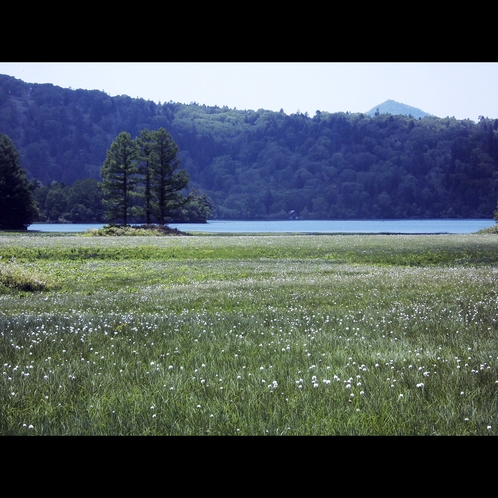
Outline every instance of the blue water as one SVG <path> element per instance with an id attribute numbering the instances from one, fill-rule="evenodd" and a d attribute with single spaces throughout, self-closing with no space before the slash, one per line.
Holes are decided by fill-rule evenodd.
<path id="1" fill-rule="evenodd" d="M 266 233 L 270 232 L 279 233 L 396 233 L 409 234 L 460 233 L 473 233 L 485 228 L 491 227 L 496 223 L 491 219 L 425 219 L 423 220 L 301 220 L 259 221 L 214 220 L 204 224 L 170 224 L 169 226 L 187 232 L 236 233 Z M 101 228 L 104 224 L 31 224 L 28 231 L 57 232 L 82 232 L 92 228 Z"/>

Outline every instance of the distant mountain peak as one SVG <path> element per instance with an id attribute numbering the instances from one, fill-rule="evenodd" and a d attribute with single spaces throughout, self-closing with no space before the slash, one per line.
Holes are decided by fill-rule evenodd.
<path id="1" fill-rule="evenodd" d="M 390 99 L 374 107 L 365 114 L 371 116 L 375 115 L 378 109 L 379 114 L 391 114 L 396 115 L 400 114 L 405 115 L 411 115 L 416 119 L 425 117 L 426 116 L 433 116 L 417 108 L 400 103 Z"/>

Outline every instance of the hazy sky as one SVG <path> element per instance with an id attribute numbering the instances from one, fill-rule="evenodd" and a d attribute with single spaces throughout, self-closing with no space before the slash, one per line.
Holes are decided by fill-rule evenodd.
<path id="1" fill-rule="evenodd" d="M 111 96 L 124 95 L 160 102 L 172 101 L 188 104 L 192 102 L 214 106 L 256 110 L 261 108 L 276 111 L 282 108 L 287 115 L 299 111 L 314 116 L 316 110 L 332 112 L 344 111 L 365 112 L 389 99 L 412 106 L 439 117 L 453 116 L 458 119 L 468 118 L 476 122 L 479 115 L 498 119 L 498 63 L 227 63 L 0 63 L 0 74 L 10 75 L 29 83 L 50 83 L 63 87 L 103 90 Z"/>

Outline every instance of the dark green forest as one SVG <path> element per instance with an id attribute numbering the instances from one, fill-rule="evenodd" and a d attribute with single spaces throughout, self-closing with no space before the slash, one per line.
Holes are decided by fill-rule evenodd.
<path id="1" fill-rule="evenodd" d="M 136 138 L 143 129 L 156 130 L 163 126 L 178 144 L 182 167 L 189 173 L 191 187 L 213 203 L 213 217 L 221 219 L 285 219 L 292 210 L 305 219 L 454 218 L 492 218 L 498 200 L 498 120 L 480 116 L 478 122 L 428 116 L 417 119 L 408 115 L 316 112 L 314 116 L 264 110 L 240 110 L 223 107 L 168 102 L 160 103 L 124 96 L 112 97 L 101 91 L 64 89 L 50 84 L 30 84 L 9 76 L 0 75 L 0 132 L 9 136 L 18 150 L 30 180 L 36 183 L 35 194 L 45 220 L 102 221 L 103 211 L 98 183 L 106 152 L 118 134 L 124 131 Z"/>

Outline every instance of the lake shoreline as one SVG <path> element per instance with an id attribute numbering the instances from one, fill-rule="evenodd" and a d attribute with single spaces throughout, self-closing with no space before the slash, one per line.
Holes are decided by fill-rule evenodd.
<path id="1" fill-rule="evenodd" d="M 433 234 L 474 233 L 486 228 L 492 227 L 496 222 L 492 219 L 422 219 L 416 220 L 409 219 L 405 220 L 286 220 L 278 221 L 212 220 L 205 223 L 172 223 L 167 225 L 170 229 L 175 229 L 185 232 L 199 234 L 253 234 L 262 233 L 267 234 L 274 233 L 291 234 L 295 233 L 304 234 L 351 234 L 420 235 Z M 32 224 L 26 233 L 52 232 L 50 233 L 84 232 L 88 230 L 102 228 L 106 224 L 49 224 Z"/>

